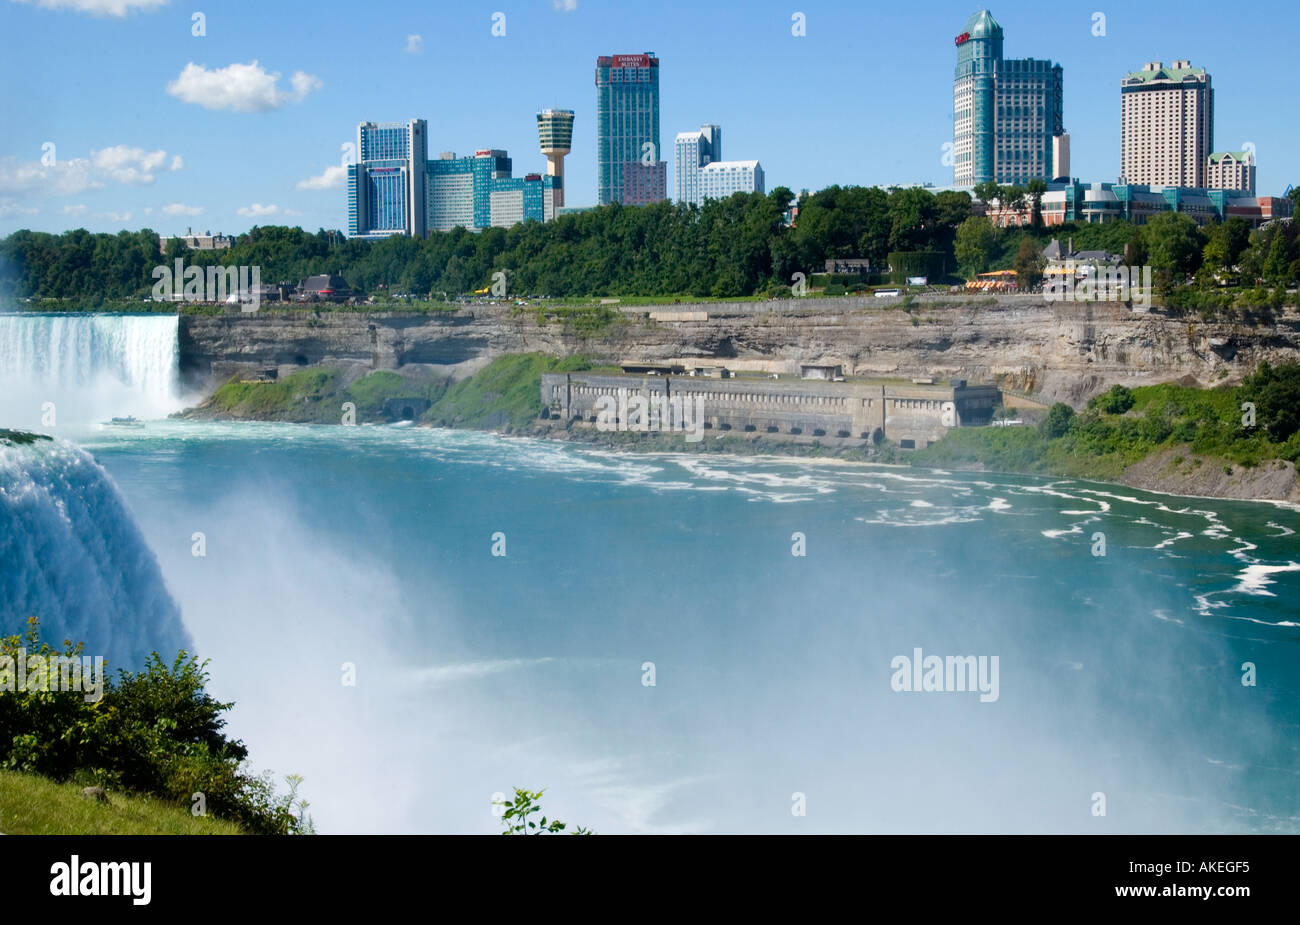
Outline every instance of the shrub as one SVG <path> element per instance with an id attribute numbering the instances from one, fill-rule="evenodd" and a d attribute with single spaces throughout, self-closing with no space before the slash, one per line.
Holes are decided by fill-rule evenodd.
<path id="1" fill-rule="evenodd" d="M 1132 391 L 1123 385 L 1116 384 L 1107 392 L 1097 396 L 1090 402 L 1090 407 L 1094 407 L 1107 414 L 1122 414 L 1130 410 L 1135 402 L 1135 397 Z"/>
<path id="2" fill-rule="evenodd" d="M 224 736 L 225 714 L 234 704 L 216 701 L 206 691 L 206 664 L 182 650 L 170 666 L 155 652 L 140 672 L 120 671 L 117 681 L 105 676 L 102 698 L 88 703 L 83 690 L 41 690 L 29 689 L 0 692 L 0 767 L 43 775 L 57 781 L 81 779 L 190 806 L 193 795 L 203 793 L 209 811 L 256 834 L 287 834 L 312 831 L 303 801 L 297 801 L 295 777 L 288 796 L 278 795 L 268 773 L 256 778 L 247 770 L 245 745 Z M 29 665 L 34 657 L 80 656 L 84 645 L 67 643 L 61 652 L 40 641 L 38 622 L 32 618 L 25 634 L 0 638 L 0 657 L 17 658 L 19 650 L 25 648 Z"/>
<path id="3" fill-rule="evenodd" d="M 1075 416 L 1073 409 L 1067 404 L 1059 402 L 1052 405 L 1043 421 L 1039 426 L 1043 433 L 1048 437 L 1054 439 L 1062 437 L 1069 431 Z"/>

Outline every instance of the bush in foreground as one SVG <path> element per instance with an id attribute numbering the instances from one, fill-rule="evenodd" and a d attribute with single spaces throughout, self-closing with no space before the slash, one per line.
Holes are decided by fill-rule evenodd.
<path id="1" fill-rule="evenodd" d="M 84 645 L 65 642 L 61 651 L 40 640 L 38 623 L 33 617 L 25 634 L 0 638 L 0 768 L 38 774 L 57 782 L 75 781 L 100 785 L 106 789 L 153 797 L 176 806 L 199 808 L 254 834 L 294 834 L 314 831 L 306 803 L 296 797 L 300 778 L 289 777 L 289 794 L 279 795 L 269 773 L 257 777 L 248 770 L 246 746 L 223 735 L 224 715 L 234 704 L 218 702 L 206 692 L 206 663 L 182 650 L 170 665 L 154 652 L 141 672 L 119 671 L 116 681 L 104 673 L 102 695 L 98 699 L 84 690 L 62 690 L 48 674 L 40 681 L 32 668 L 27 673 L 25 689 L 19 689 L 16 665 L 21 653 L 29 667 L 59 657 L 80 658 Z"/>

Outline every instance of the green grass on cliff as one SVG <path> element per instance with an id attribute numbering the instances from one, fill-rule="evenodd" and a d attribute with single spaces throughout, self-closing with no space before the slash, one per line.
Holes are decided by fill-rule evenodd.
<path id="1" fill-rule="evenodd" d="M 339 423 L 342 417 L 338 370 L 314 368 L 296 371 L 273 382 L 228 382 L 217 390 L 207 404 L 210 410 L 223 417 L 260 420 L 281 420 L 308 423 Z"/>
<path id="2" fill-rule="evenodd" d="M 1086 409 L 1074 416 L 1064 434 L 1054 437 L 1035 426 L 958 428 L 932 446 L 906 455 L 906 460 L 918 466 L 959 467 L 978 465 L 1005 472 L 1041 473 L 1115 481 L 1126 468 L 1159 451 L 1185 446 L 1194 456 L 1219 459 L 1249 468 L 1271 459 L 1300 460 L 1300 432 L 1274 441 L 1263 417 L 1255 427 L 1244 426 L 1242 403 L 1259 397 L 1250 386 L 1206 390 L 1167 384 L 1120 391 L 1125 397 L 1120 407 L 1108 403 L 1109 392 L 1095 398 Z"/>
<path id="3" fill-rule="evenodd" d="M 450 380 L 414 381 L 393 371 L 375 371 L 343 388 L 339 371 L 317 368 L 298 370 L 274 382 L 241 382 L 233 380 L 221 386 L 207 402 L 203 412 L 224 418 L 340 424 L 344 401 L 356 404 L 356 423 L 384 422 L 383 406 L 389 398 L 423 397 L 433 402 L 421 421 L 437 426 L 494 429 L 510 432 L 524 428 L 537 419 L 541 411 L 540 384 L 542 373 L 592 369 L 590 362 L 581 357 L 554 358 L 535 353 L 505 355 L 493 361 L 476 374 L 453 384 Z"/>
<path id="4" fill-rule="evenodd" d="M 506 355 L 498 358 L 474 375 L 451 386 L 421 419 L 437 426 L 499 429 L 508 432 L 525 427 L 537 419 L 541 411 L 540 385 L 542 373 L 579 371 L 591 369 L 591 363 L 582 357 L 555 358 L 536 353 Z"/>
<path id="5" fill-rule="evenodd" d="M 119 835 L 136 834 L 159 835 L 238 835 L 244 833 L 236 824 L 210 816 L 194 816 L 186 807 L 148 797 L 109 792 L 106 803 L 82 796 L 81 785 L 74 783 L 59 783 L 39 775 L 0 769 L 0 832 L 9 835 Z"/>

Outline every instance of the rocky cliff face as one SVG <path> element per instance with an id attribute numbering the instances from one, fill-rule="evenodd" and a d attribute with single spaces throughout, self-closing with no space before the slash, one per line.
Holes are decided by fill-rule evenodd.
<path id="1" fill-rule="evenodd" d="M 184 316 L 179 330 L 183 373 L 196 385 L 223 379 L 234 373 L 329 363 L 383 369 L 419 368 L 463 374 L 504 353 L 583 354 L 602 363 L 649 363 L 707 361 L 736 368 L 796 372 L 800 363 L 841 363 L 848 375 L 954 378 L 993 382 L 1048 402 L 1062 400 L 1076 404 L 1118 381 L 1132 385 L 1178 380 L 1204 387 L 1238 379 L 1262 358 L 1276 361 L 1300 357 L 1300 315 L 1291 310 L 1268 325 L 1199 322 L 1134 311 L 1116 303 L 1047 302 L 1031 297 L 1003 297 L 979 301 L 940 299 L 909 307 L 868 298 L 623 308 L 618 319 L 587 334 L 571 321 L 539 321 L 532 308 L 483 307 L 423 315 L 300 311 L 218 316 Z"/>

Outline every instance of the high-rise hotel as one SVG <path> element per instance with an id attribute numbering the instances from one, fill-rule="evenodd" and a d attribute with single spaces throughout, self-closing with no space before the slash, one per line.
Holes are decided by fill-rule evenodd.
<path id="1" fill-rule="evenodd" d="M 1213 92 L 1210 75 L 1202 68 L 1193 68 L 1188 60 L 1177 60 L 1168 69 L 1160 62 L 1149 62 L 1141 70 L 1127 74 L 1121 81 L 1121 172 L 1127 183 L 1183 187 L 1205 187 L 1207 159 L 1213 151 Z"/>
<path id="2" fill-rule="evenodd" d="M 603 205 L 615 202 L 642 205 L 667 199 L 665 162 L 660 147 L 659 61 L 652 52 L 640 54 L 622 54 L 598 57 L 595 75 L 597 91 L 597 140 L 598 176 L 597 203 Z"/>
<path id="3" fill-rule="evenodd" d="M 765 191 L 763 169 L 757 160 L 733 161 L 721 161 L 721 129 L 719 125 L 703 125 L 699 131 L 678 133 L 675 139 L 676 159 L 676 201 L 701 206 L 709 198 L 724 199 L 737 192 L 752 193 Z"/>
<path id="4" fill-rule="evenodd" d="M 361 123 L 358 127 L 357 162 L 347 167 L 348 237 L 375 239 L 396 235 L 424 237 L 431 231 L 448 231 L 459 226 L 475 231 L 488 227 L 508 227 L 525 220 L 548 221 L 554 218 L 558 198 L 562 204 L 562 167 L 557 174 L 529 173 L 522 177 L 512 176 L 512 160 L 503 149 L 479 149 L 473 155 L 459 158 L 447 151 L 432 159 L 427 158 L 427 128 L 424 120 L 413 119 L 406 123 Z M 549 156 L 559 155 L 561 144 L 567 149 L 568 139 L 551 138 Z"/>
<path id="5" fill-rule="evenodd" d="M 1063 122 L 1063 70 L 1048 60 L 1003 58 L 1003 29 L 986 9 L 972 15 L 956 39 L 957 59 L 954 81 L 954 185 L 968 187 L 987 181 L 1024 186 L 1030 179 L 1052 180 L 1069 174 L 1069 145 Z"/>
<path id="6" fill-rule="evenodd" d="M 361 123 L 357 130 L 356 163 L 348 165 L 348 236 L 364 238 L 381 238 L 395 234 L 422 237 L 427 233 L 426 206 L 427 125 L 425 120 L 413 119 L 405 123 Z"/>

